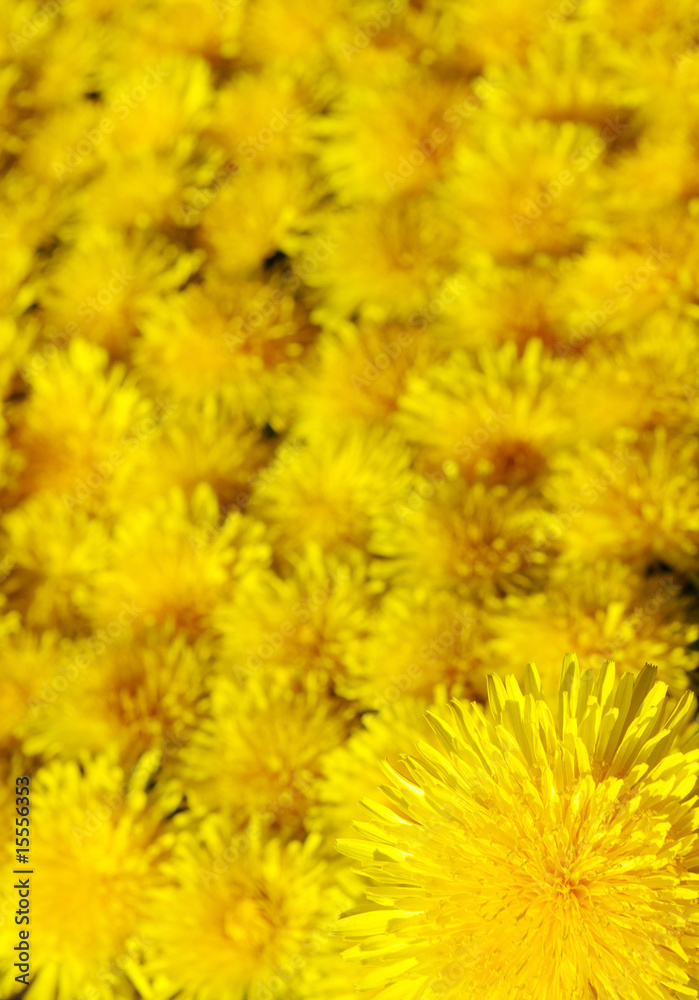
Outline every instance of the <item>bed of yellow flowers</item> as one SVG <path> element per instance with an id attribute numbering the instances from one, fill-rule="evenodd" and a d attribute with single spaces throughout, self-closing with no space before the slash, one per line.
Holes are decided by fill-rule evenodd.
<path id="1" fill-rule="evenodd" d="M 691 674 L 699 662 L 699 2 L 689 0 L 0 0 L 0 822 L 0 996 L 47 1000 L 671 1000 L 699 997 L 699 748 Z"/>

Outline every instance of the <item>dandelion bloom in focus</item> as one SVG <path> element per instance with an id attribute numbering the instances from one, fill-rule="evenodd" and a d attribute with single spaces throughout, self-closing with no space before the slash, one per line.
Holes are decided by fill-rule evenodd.
<path id="1" fill-rule="evenodd" d="M 490 679 L 489 714 L 476 705 L 453 701 L 451 723 L 431 717 L 443 749 L 419 742 L 417 756 L 405 758 L 409 779 L 387 765 L 393 809 L 366 799 L 373 820 L 355 824 L 364 840 L 340 840 L 340 850 L 361 862 L 363 873 L 370 879 L 369 902 L 340 922 L 353 945 L 344 955 L 368 966 L 360 987 L 381 998 L 458 997 L 635 1000 L 695 995 L 698 967 L 696 924 L 699 917 L 699 845 L 695 789 L 699 767 L 699 742 L 684 728 L 697 707 L 691 693 L 672 703 L 652 666 L 617 679 L 613 662 L 581 674 L 575 656 L 565 656 L 556 710 L 545 701 L 536 667 L 529 665 L 523 693 L 513 677 Z"/>

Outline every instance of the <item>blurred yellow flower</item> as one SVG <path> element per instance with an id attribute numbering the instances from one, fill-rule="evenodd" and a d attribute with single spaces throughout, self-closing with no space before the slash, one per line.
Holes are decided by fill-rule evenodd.
<path id="1" fill-rule="evenodd" d="M 317 798 L 316 789 L 324 756 L 345 741 L 353 713 L 351 709 L 310 688 L 295 691 L 280 673 L 250 678 L 243 690 L 232 677 L 221 676 L 214 679 L 211 700 L 211 718 L 205 720 L 181 754 L 179 772 L 192 809 L 202 814 L 220 811 L 239 829 L 256 816 L 266 826 L 287 836 L 304 836 L 306 811 Z"/>
<path id="2" fill-rule="evenodd" d="M 335 920 L 351 900 L 338 878 L 337 862 L 328 862 L 319 855 L 319 837 L 313 836 L 284 844 L 275 839 L 264 841 L 254 829 L 240 832 L 216 813 L 206 817 L 197 831 L 185 831 L 178 840 L 172 861 L 167 865 L 168 884 L 151 892 L 143 932 L 148 941 L 145 968 L 148 984 L 142 988 L 150 997 L 163 998 L 177 992 L 188 998 L 218 998 L 262 1000 L 273 991 L 293 990 L 294 995 L 305 995 L 304 984 L 313 982 L 315 969 L 328 953 L 337 953 L 339 942 L 333 933 Z"/>
<path id="3" fill-rule="evenodd" d="M 37 874 L 30 876 L 31 985 L 29 994 L 62 998 L 92 990 L 99 999 L 133 996 L 123 970 L 131 954 L 138 954 L 138 937 L 134 942 L 135 918 L 144 912 L 145 896 L 149 888 L 164 880 L 159 870 L 171 847 L 171 835 L 164 825 L 165 816 L 177 807 L 181 796 L 175 787 L 162 786 L 154 795 L 143 790 L 149 773 L 136 771 L 129 781 L 120 768 L 100 758 L 79 764 L 75 761 L 57 762 L 44 766 L 31 778 L 31 858 Z M 19 939 L 16 922 L 4 921 L 0 927 L 3 959 L 1 969 L 3 994 L 14 993 L 16 969 L 12 967 L 13 948 Z M 9 843 L 3 857 L 4 884 L 10 886 L 16 862 L 9 860 Z"/>
<path id="4" fill-rule="evenodd" d="M 103 568 L 92 577 L 81 593 L 82 605 L 95 626 L 108 627 L 129 612 L 135 630 L 175 629 L 185 636 L 195 638 L 205 630 L 209 617 L 218 604 L 230 596 L 238 580 L 252 569 L 266 566 L 271 555 L 261 524 L 244 518 L 236 511 L 222 517 L 214 492 L 207 483 L 199 483 L 188 501 L 181 490 L 174 489 L 151 505 L 125 511 L 118 520 L 106 551 Z"/>

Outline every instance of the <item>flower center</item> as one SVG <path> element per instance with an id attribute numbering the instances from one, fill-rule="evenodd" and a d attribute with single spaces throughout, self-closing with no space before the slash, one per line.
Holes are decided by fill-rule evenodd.
<path id="1" fill-rule="evenodd" d="M 554 900 L 563 901 L 571 901 L 575 898 L 581 903 L 589 894 L 588 889 L 584 879 L 567 867 L 563 866 L 549 873 L 545 878 L 549 893 Z"/>
<path id="2" fill-rule="evenodd" d="M 231 906 L 224 916 L 224 927 L 226 935 L 234 944 L 245 952 L 261 954 L 269 943 L 273 933 L 273 927 L 268 918 L 263 907 L 256 900 L 245 898 L 238 901 Z"/>

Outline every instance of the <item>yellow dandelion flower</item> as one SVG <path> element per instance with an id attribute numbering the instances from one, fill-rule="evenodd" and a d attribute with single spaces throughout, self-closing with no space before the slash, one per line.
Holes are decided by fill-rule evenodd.
<path id="1" fill-rule="evenodd" d="M 653 996 L 692 995 L 698 970 L 695 929 L 698 893 L 695 790 L 699 755 L 693 744 L 682 747 L 682 725 L 696 707 L 690 694 L 673 707 L 651 666 L 615 681 L 613 663 L 581 675 L 575 657 L 566 657 L 560 686 L 558 719 L 542 694 L 537 669 L 529 666 L 523 694 L 513 677 L 491 680 L 489 699 L 491 720 L 475 705 L 453 702 L 450 723 L 431 717 L 442 747 L 421 743 L 415 756 L 403 758 L 410 778 L 388 768 L 391 799 L 398 813 L 367 800 L 373 822 L 356 824 L 364 840 L 341 840 L 340 849 L 362 863 L 362 870 L 374 883 L 366 893 L 372 902 L 340 922 L 353 946 L 347 955 L 369 967 L 360 986 L 378 997 L 464 996 L 464 992 L 490 997 L 565 998 L 591 996 L 630 1000 Z"/>
<path id="2" fill-rule="evenodd" d="M 627 122 L 631 101 L 624 75 L 609 64 L 595 39 L 577 30 L 554 32 L 544 37 L 542 45 L 530 49 L 524 62 L 512 61 L 503 63 L 491 81 L 493 89 L 487 100 L 488 111 L 514 122 L 525 118 L 580 122 L 604 128 L 617 128 L 617 138 L 631 131 Z"/>
<path id="3" fill-rule="evenodd" d="M 470 486 L 462 479 L 448 478 L 440 472 L 416 478 L 412 487 L 394 506 L 390 514 L 376 519 L 369 545 L 369 551 L 385 560 L 376 564 L 375 572 L 407 587 L 447 588 L 461 596 L 473 598 L 530 588 L 536 581 L 540 582 L 546 562 L 557 552 L 551 517 L 525 489 L 511 491 L 501 484 L 488 488 L 482 481 Z"/>
<path id="4" fill-rule="evenodd" d="M 184 189 L 194 174 L 189 164 L 171 154 L 150 151 L 126 156 L 111 156 L 102 171 L 88 186 L 76 193 L 76 197 L 99 228 L 147 230 L 152 227 L 165 226 L 179 220 L 184 202 Z"/>
<path id="5" fill-rule="evenodd" d="M 667 62 L 692 46 L 699 21 L 696 4 L 691 0 L 635 0 L 624 7 L 623 11 L 617 9 L 611 0 L 593 0 L 580 9 L 580 19 L 585 28 L 591 29 L 613 49 L 617 47 L 622 50 L 627 47 L 648 53 Z"/>
<path id="6" fill-rule="evenodd" d="M 544 267 L 524 266 L 508 267 L 497 265 L 491 260 L 478 259 L 466 271 L 460 272 L 452 279 L 450 294 L 443 297 L 444 308 L 434 320 L 433 329 L 441 344 L 454 348 L 462 347 L 475 350 L 481 347 L 498 347 L 513 340 L 521 353 L 530 340 L 539 339 L 548 348 L 554 348 L 563 337 L 558 316 L 554 312 L 551 302 L 557 283 L 558 268 L 548 265 Z"/>
<path id="7" fill-rule="evenodd" d="M 7 753 L 19 746 L 18 728 L 30 717 L 32 702 L 37 699 L 41 688 L 53 674 L 62 640 L 60 633 L 55 628 L 37 634 L 21 628 L 17 615 L 9 615 L 0 619 L 0 704 L 2 708 L 0 715 L 0 747 L 3 753 Z"/>
<path id="8" fill-rule="evenodd" d="M 100 110 L 91 102 L 52 109 L 47 115 L 29 121 L 19 162 L 23 171 L 33 176 L 43 185 L 60 189 L 69 184 L 84 183 L 87 177 L 95 172 L 96 163 L 93 157 L 75 155 L 71 160 L 70 169 L 64 170 L 67 148 L 75 150 L 76 145 L 85 140 L 85 131 L 89 134 L 95 129 L 103 116 Z"/>
<path id="9" fill-rule="evenodd" d="M 344 742 L 354 713 L 353 709 L 311 688 L 293 690 L 281 672 L 250 679 L 244 688 L 228 677 L 220 676 L 213 681 L 209 719 L 204 721 L 181 751 L 178 770 L 191 809 L 203 814 L 221 810 L 239 829 L 256 815 L 267 826 L 286 835 L 303 836 L 305 813 L 316 798 L 316 788 L 324 755 Z"/>
<path id="10" fill-rule="evenodd" d="M 347 742 L 325 755 L 321 768 L 324 777 L 319 784 L 317 795 L 319 802 L 309 810 L 308 824 L 328 838 L 353 836 L 353 822 L 363 819 L 364 813 L 360 803 L 367 796 L 374 798 L 378 795 L 382 804 L 388 808 L 392 806 L 390 798 L 379 791 L 385 783 L 384 761 L 408 779 L 409 773 L 402 762 L 403 755 L 415 749 L 421 739 L 438 749 L 439 743 L 426 714 L 429 709 L 447 720 L 449 716 L 443 693 L 436 692 L 439 702 L 431 705 L 429 700 L 404 696 L 378 711 L 362 713 L 362 727 L 351 734 Z"/>
<path id="11" fill-rule="evenodd" d="M 199 266 L 201 258 L 199 254 L 183 252 L 161 235 L 138 234 L 129 236 L 118 230 L 89 226 L 80 230 L 74 243 L 63 255 L 58 256 L 42 301 L 42 318 L 47 326 L 56 330 L 63 339 L 77 334 L 101 344 L 118 356 L 126 352 L 148 298 L 173 290 L 185 282 Z"/>
<path id="12" fill-rule="evenodd" d="M 610 192 L 609 205 L 622 216 L 629 203 L 624 204 L 624 192 L 643 191 L 644 211 L 653 212 L 663 210 L 671 212 L 677 202 L 687 202 L 699 194 L 699 186 L 693 166 L 699 137 L 696 125 L 692 128 L 685 124 L 684 128 L 676 128 L 667 136 L 652 127 L 641 135 L 636 146 L 615 165 L 614 194 Z M 665 169 L 660 170 L 661 162 Z"/>
<path id="13" fill-rule="evenodd" d="M 213 95 L 210 65 L 204 58 L 171 53 L 149 66 L 138 65 L 128 72 L 119 73 L 105 88 L 104 99 L 113 113 L 112 126 L 105 140 L 96 151 L 97 155 L 109 156 L 112 150 L 132 153 L 147 149 L 152 151 L 165 150 L 176 152 L 184 148 L 193 149 L 197 135 L 208 121 Z"/>
<path id="14" fill-rule="evenodd" d="M 398 435 L 379 426 L 364 429 L 360 427 L 333 431 L 307 445 L 295 441 L 261 474 L 250 508 L 251 513 L 268 524 L 270 539 L 279 553 L 287 557 L 302 550 L 309 543 L 318 543 L 324 550 L 340 552 L 348 547 L 362 547 L 369 536 L 372 519 L 385 514 L 408 493 L 410 486 L 410 452 Z"/>
<path id="15" fill-rule="evenodd" d="M 171 845 L 162 821 L 180 802 L 178 790 L 165 788 L 147 796 L 143 789 L 146 775 L 136 776 L 128 783 L 122 770 L 99 759 L 79 765 L 75 762 L 55 762 L 39 770 L 30 780 L 31 861 L 35 874 L 30 876 L 30 918 L 31 984 L 27 995 L 62 998 L 94 991 L 94 996 L 107 999 L 132 995 L 118 961 L 128 959 L 139 915 L 143 913 L 145 892 L 160 880 L 159 867 Z M 12 955 L 20 927 L 10 920 L 1 925 L 2 957 L 2 994 L 11 995 L 16 989 Z M 4 867 L 5 885 L 10 885 L 15 864 L 6 856 Z"/>
<path id="16" fill-rule="evenodd" d="M 410 442 L 419 446 L 417 465 L 424 470 L 446 469 L 455 464 L 467 479 L 482 478 L 492 482 L 505 482 L 511 485 L 532 484 L 547 471 L 550 456 L 576 439 L 578 426 L 573 420 L 579 413 L 568 405 L 571 394 L 587 375 L 585 367 L 542 356 L 542 342 L 532 339 L 518 359 L 516 343 L 510 342 L 498 350 L 481 349 L 476 359 L 465 352 L 456 352 L 446 363 L 436 365 L 421 376 L 409 378 L 406 393 L 401 400 L 397 424 Z"/>
<path id="17" fill-rule="evenodd" d="M 303 220 L 313 207 L 315 199 L 308 173 L 302 164 L 260 164 L 258 169 L 233 174 L 231 180 L 221 187 L 215 200 L 205 208 L 198 233 L 198 238 L 209 253 L 217 268 L 230 277 L 241 278 L 253 275 L 266 259 L 279 251 L 287 251 L 294 233 L 303 225 Z"/>
<path id="18" fill-rule="evenodd" d="M 347 670 L 347 665 L 355 647 L 361 643 L 367 628 L 367 618 L 374 599 L 375 583 L 368 580 L 366 556 L 358 551 L 345 553 L 343 560 L 324 553 L 319 545 L 310 544 L 300 555 L 290 557 L 291 574 L 282 578 L 269 570 L 247 575 L 238 588 L 232 602 L 221 606 L 214 614 L 212 624 L 221 635 L 221 660 L 241 680 L 271 671 L 285 674 L 290 685 L 309 680 L 323 688 L 337 687 Z"/>
<path id="19" fill-rule="evenodd" d="M 652 214 L 631 222 L 611 238 L 592 241 L 584 252 L 563 270 L 553 296 L 552 306 L 561 323 L 568 327 L 564 342 L 559 349 L 562 355 L 580 349 L 598 338 L 634 331 L 640 323 L 660 312 L 675 317 L 694 316 L 696 310 L 689 272 L 699 261 L 699 242 L 696 224 L 690 213 L 676 209 L 660 214 Z"/>
<path id="20" fill-rule="evenodd" d="M 524 7 L 515 0 L 472 0 L 467 5 L 452 1 L 445 4 L 437 36 L 440 51 L 462 70 L 470 75 L 479 71 L 488 64 L 500 64 L 523 59 L 532 45 L 540 42 L 552 29 L 550 0 L 536 0 Z"/>
<path id="21" fill-rule="evenodd" d="M 142 338 L 135 349 L 135 364 L 145 381 L 159 391 L 180 399 L 219 394 L 259 427 L 268 422 L 279 431 L 288 424 L 294 403 L 299 374 L 298 368 L 315 334 L 306 309 L 293 297 L 299 282 L 277 275 L 269 282 L 236 282 L 231 285 L 222 278 L 208 274 L 204 285 L 191 285 L 181 292 L 150 303 L 147 314 L 141 324 Z"/>
<path id="22" fill-rule="evenodd" d="M 602 440 L 624 435 L 629 428 L 635 431 L 651 431 L 658 426 L 684 433 L 697 425 L 698 411 L 695 363 L 699 349 L 699 340 L 694 322 L 680 321 L 660 312 L 629 334 L 616 346 L 599 342 L 591 344 L 586 353 L 586 359 L 595 377 L 581 380 L 572 390 L 571 407 L 577 414 L 584 415 L 585 435 L 588 440 Z"/>
<path id="23" fill-rule="evenodd" d="M 11 411 L 14 446 L 23 454 L 24 466 L 19 478 L 20 494 L 32 494 L 49 491 L 60 497 L 68 510 L 84 503 L 89 509 L 100 500 L 119 459 L 123 461 L 139 427 L 151 415 L 152 403 L 142 396 L 122 364 L 110 367 L 107 351 L 81 338 L 70 340 L 65 352 L 52 344 L 39 345 L 25 360 L 22 370 L 32 392 Z"/>
<path id="24" fill-rule="evenodd" d="M 369 79 L 343 89 L 327 115 L 318 122 L 317 129 L 320 139 L 319 164 L 332 187 L 340 204 L 349 204 L 366 200 L 387 201 L 395 194 L 409 195 L 421 192 L 442 177 L 453 154 L 454 141 L 464 120 L 460 111 L 470 93 L 463 83 L 441 81 L 428 72 L 416 69 L 412 74 L 405 74 L 389 86 L 376 87 L 376 81 Z"/>
<path id="25" fill-rule="evenodd" d="M 699 77 L 699 65 L 696 58 L 696 43 L 692 40 L 682 48 L 674 52 L 671 57 L 648 59 L 645 69 L 649 76 L 640 68 L 638 59 L 634 60 L 636 82 L 643 84 L 643 102 L 638 111 L 644 128 L 640 138 L 654 139 L 658 144 L 671 146 L 680 137 L 686 138 L 695 137 L 699 120 L 696 99 L 696 90 Z M 626 57 L 633 59 L 633 53 Z"/>
<path id="26" fill-rule="evenodd" d="M 439 300 L 441 287 L 453 269 L 453 237 L 451 219 L 430 196 L 407 198 L 395 197 L 386 204 L 360 204 L 349 209 L 329 212 L 320 217 L 312 234 L 299 243 L 299 272 L 309 285 L 322 290 L 322 315 L 351 317 L 354 312 L 380 323 L 393 319 L 405 319 L 429 308 L 433 300 Z"/>
<path id="27" fill-rule="evenodd" d="M 304 997 L 327 957 L 338 951 L 337 936 L 333 934 L 333 920 L 350 900 L 338 877 L 336 866 L 319 856 L 319 838 L 313 837 L 283 845 L 277 839 L 262 843 L 254 831 L 237 834 L 233 826 L 217 814 L 208 815 L 196 832 L 185 831 L 176 845 L 173 859 L 168 865 L 169 885 L 152 893 L 143 935 L 149 940 L 145 971 L 152 985 L 146 994 L 158 1000 L 178 992 L 187 1000 L 243 1000 L 261 1000 L 279 991 Z"/>
<path id="28" fill-rule="evenodd" d="M 659 427 L 630 444 L 620 444 L 612 450 L 589 444 L 581 447 L 579 456 L 560 455 L 560 464 L 547 492 L 559 511 L 556 535 L 561 538 L 562 558 L 569 564 L 589 564 L 601 559 L 620 560 L 641 571 L 658 560 L 682 572 L 697 572 L 699 548 L 699 481 L 696 439 L 679 436 L 668 437 L 665 428 Z"/>
<path id="29" fill-rule="evenodd" d="M 33 0 L 20 0 L 15 4 L 3 4 L 0 8 L 0 57 L 4 62 L 14 59 L 19 61 L 26 46 L 22 42 L 28 43 L 29 39 L 23 38 L 21 34 L 22 29 L 35 11 Z M 36 36 L 44 35 L 47 25 L 36 25 Z"/>
<path id="30" fill-rule="evenodd" d="M 144 423 L 138 443 L 129 453 L 130 457 L 116 471 L 110 495 L 119 504 L 141 504 L 178 486 L 189 497 L 199 483 L 208 483 L 214 490 L 224 508 L 235 503 L 244 509 L 259 470 L 268 462 L 274 449 L 274 442 L 262 436 L 259 428 L 253 428 L 233 405 L 211 393 L 198 399 L 156 406 L 154 424 Z"/>
<path id="31" fill-rule="evenodd" d="M 302 92 L 293 77 L 262 72 L 256 73 L 240 73 L 218 89 L 210 123 L 205 132 L 233 158 L 239 171 L 248 171 L 263 163 L 288 161 L 308 147 L 309 111 Z"/>
<path id="32" fill-rule="evenodd" d="M 4 515 L 3 524 L 8 539 L 6 558 L 11 571 L 3 586 L 8 598 L 8 607 L 18 610 L 28 625 L 42 628 L 58 625 L 69 628 L 84 627 L 85 621 L 80 608 L 80 596 L 85 586 L 104 565 L 107 549 L 107 534 L 104 523 L 91 517 L 82 507 L 68 505 L 55 494 L 48 493 L 29 498 Z"/>
<path id="33" fill-rule="evenodd" d="M 692 621 L 695 616 L 693 604 L 684 593 L 682 579 L 667 573 L 641 578 L 631 572 L 626 564 L 614 563 L 568 569 L 554 574 L 550 584 L 544 592 L 525 596 L 513 595 L 488 609 L 482 630 L 490 635 L 479 647 L 484 671 L 520 675 L 521 649 L 538 648 L 537 662 L 546 696 L 555 694 L 558 682 L 560 646 L 578 649 L 581 667 L 599 669 L 605 660 L 613 657 L 619 671 L 638 672 L 638 664 L 649 662 L 657 665 L 660 677 L 676 695 L 689 685 L 689 674 L 699 663 L 699 653 L 690 647 L 699 637 L 699 626 Z"/>
<path id="34" fill-rule="evenodd" d="M 112 632 L 96 630 L 89 639 L 77 642 L 61 668 L 54 660 L 51 681 L 66 677 L 68 684 L 53 699 L 47 691 L 33 687 L 34 710 L 21 726 L 22 745 L 26 754 L 78 758 L 83 752 L 98 753 L 104 749 L 129 771 L 146 751 L 154 769 L 162 764 L 168 772 L 173 769 L 177 756 L 204 715 L 205 691 L 204 684 L 205 664 L 193 649 L 177 639 L 172 642 L 154 641 L 135 642 L 126 628 L 121 639 L 114 639 Z"/>
<path id="35" fill-rule="evenodd" d="M 699 493 L 697 489 L 699 262 L 699 0 L 541 0 L 150 0 L 0 0 L 0 510 L 0 815 L 12 819 L 5 781 L 24 768 L 41 786 L 41 905 L 32 1000 L 355 1000 L 357 984 L 383 999 L 676 1000 L 699 992 L 689 908 L 699 862 L 692 815 L 699 722 L 686 694 L 698 665 Z M 332 852 L 362 797 L 380 784 L 383 757 L 399 786 L 380 790 L 359 856 L 377 865 L 358 876 Z M 566 660 L 558 724 L 546 706 L 563 648 L 576 649 L 596 677 Z M 359 905 L 345 926 L 362 941 L 343 961 L 335 921 L 341 908 Z M 11 960 L 0 963 L 0 997 L 16 992 Z M 541 675 L 523 671 L 522 648 L 539 649 Z M 0 889 L 0 953 L 13 923 Z M 480 701 L 445 719 L 447 697 Z M 653 662 L 674 703 L 641 666 Z M 633 675 L 615 683 L 610 658 Z M 409 838 L 394 848 L 388 826 Z"/>
<path id="36" fill-rule="evenodd" d="M 371 78 L 377 86 L 392 85 L 422 59 L 423 39 L 430 29 L 423 26 L 424 20 L 431 21 L 430 12 L 407 5 L 400 0 L 390 0 L 387 4 L 377 0 L 357 0 L 346 9 L 344 30 L 330 39 L 328 48 L 334 61 L 333 74 L 323 81 L 331 99 L 337 96 L 345 84 L 364 83 Z"/>
<path id="37" fill-rule="evenodd" d="M 420 594 L 396 589 L 388 593 L 368 622 L 366 639 L 354 648 L 349 658 L 347 674 L 339 689 L 344 696 L 358 701 L 362 708 L 379 709 L 404 696 L 426 700 L 432 698 L 435 688 L 441 686 L 455 696 L 485 697 L 485 675 L 480 668 L 480 630 L 477 609 L 453 593 L 432 589 Z"/>
<path id="38" fill-rule="evenodd" d="M 100 63 L 105 51 L 103 33 L 88 19 L 49 16 L 47 11 L 35 8 L 20 29 L 16 43 L 16 51 L 31 68 L 31 101 L 34 109 L 41 111 L 61 106 L 75 105 L 94 87 L 97 76 L 103 71 Z M 66 59 L 66 51 L 71 53 L 70 59 Z"/>
<path id="39" fill-rule="evenodd" d="M 219 57 L 229 59 L 238 54 L 238 38 L 245 6 L 232 0 L 159 0 L 156 4 L 144 6 L 125 4 L 125 27 L 138 33 L 133 40 L 134 54 L 138 53 L 142 58 L 135 60 L 146 63 L 149 57 L 177 51 L 203 55 L 214 64 Z"/>
<path id="40" fill-rule="evenodd" d="M 182 189 L 181 201 L 173 215 L 174 222 L 179 226 L 188 230 L 193 234 L 201 222 L 205 211 L 216 202 L 222 192 L 233 180 L 241 175 L 240 166 L 235 159 L 217 145 L 208 141 L 196 151 L 194 156 L 179 157 L 182 162 L 172 156 L 164 158 L 174 170 Z"/>
<path id="41" fill-rule="evenodd" d="M 446 352 L 435 339 L 422 333 L 427 323 L 421 320 L 413 324 L 338 321 L 327 325 L 316 342 L 313 356 L 301 378 L 297 399 L 298 412 L 294 426 L 299 435 L 308 439 L 323 432 L 328 421 L 338 425 L 392 423 L 409 373 L 414 370 L 421 371 L 444 356 Z"/>
<path id="42" fill-rule="evenodd" d="M 289 72 L 299 76 L 305 76 L 327 64 L 328 58 L 326 49 L 332 47 L 332 38 L 342 31 L 342 15 L 349 4 L 344 0 L 322 0 L 311 7 L 300 0 L 261 0 L 253 5 L 247 5 L 239 39 L 245 65 L 266 68 L 273 67 L 278 73 Z M 314 82 L 318 75 L 317 71 L 313 76 Z"/>
<path id="43" fill-rule="evenodd" d="M 186 636 L 195 637 L 203 631 L 210 615 L 219 603 L 229 598 L 239 579 L 252 569 L 266 565 L 269 559 L 269 547 L 264 540 L 262 526 L 236 512 L 221 516 L 217 499 L 208 483 L 197 486 L 188 502 L 181 490 L 174 489 L 149 505 L 128 510 L 117 521 L 108 548 L 103 569 L 95 573 L 82 595 L 83 608 L 97 626 L 106 626 L 117 619 L 125 606 L 136 607 L 134 627 L 140 630 L 154 627 L 166 629 L 174 627 Z"/>
<path id="44" fill-rule="evenodd" d="M 466 261 L 484 251 L 500 263 L 512 264 L 529 260 L 540 254 L 562 256 L 582 248 L 586 239 L 603 231 L 603 177 L 600 167 L 611 141 L 604 139 L 598 130 L 571 122 L 521 121 L 515 124 L 488 117 L 483 120 L 479 135 L 459 147 L 456 153 L 453 175 L 444 185 L 444 211 L 457 212 L 460 219 L 461 254 Z"/>

